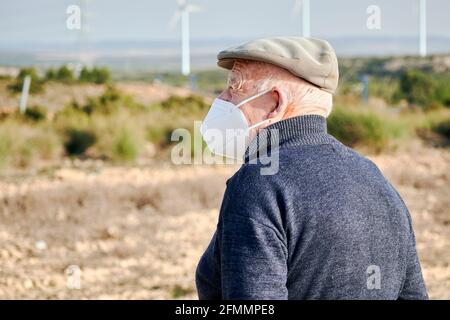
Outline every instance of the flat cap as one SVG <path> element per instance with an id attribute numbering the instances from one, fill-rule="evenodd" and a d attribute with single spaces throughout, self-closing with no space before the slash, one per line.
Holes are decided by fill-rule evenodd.
<path id="1" fill-rule="evenodd" d="M 339 76 L 337 58 L 334 49 L 327 41 L 315 38 L 293 37 L 274 37 L 272 38 L 265 38 L 252 41 L 236 46 L 232 47 L 220 52 L 217 57 L 219 66 L 231 70 L 233 66 L 235 59 L 242 59 L 260 61 L 272 64 L 280 67 L 328 92 L 335 94 Z"/>

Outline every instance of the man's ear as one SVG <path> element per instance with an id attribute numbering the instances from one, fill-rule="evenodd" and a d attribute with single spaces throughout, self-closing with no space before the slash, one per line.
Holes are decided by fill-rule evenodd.
<path id="1" fill-rule="evenodd" d="M 278 87 L 274 87 L 271 93 L 272 94 L 275 101 L 275 106 L 268 115 L 268 119 L 277 119 L 277 120 L 281 119 L 286 112 L 288 105 L 286 92 L 282 89 Z"/>

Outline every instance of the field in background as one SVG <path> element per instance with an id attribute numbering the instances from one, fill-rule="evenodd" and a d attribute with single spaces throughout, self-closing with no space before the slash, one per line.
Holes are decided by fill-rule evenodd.
<path id="1" fill-rule="evenodd" d="M 203 119 L 213 97 L 225 86 L 226 74 L 222 71 L 200 71 L 191 79 L 172 73 L 150 73 L 133 77 L 116 74 L 108 75 L 105 70 L 87 71 L 77 79 L 70 69 L 63 67 L 57 70 L 38 70 L 35 74 L 27 111 L 21 115 L 17 110 L 23 75 L 0 77 L 0 220 L 0 298 L 196 298 L 194 279 L 195 265 L 213 233 L 226 179 L 237 170 L 237 166 L 176 166 L 170 163 L 171 133 L 175 128 L 185 128 L 194 133 L 193 121 Z M 328 120 L 329 133 L 373 159 L 401 193 L 413 217 L 418 249 L 431 298 L 450 298 L 450 258 L 447 253 L 450 240 L 450 149 L 450 60 L 448 56 L 435 56 L 424 59 L 414 57 L 340 60 L 342 78 L 333 113 Z M 81 268 L 81 290 L 68 290 L 66 270 L 71 264 Z M 369 80 L 367 102 L 361 80 L 366 76 Z"/>
<path id="2" fill-rule="evenodd" d="M 0 92 L 6 97 L 0 110 L 0 175 L 8 175 L 23 172 L 39 172 L 80 160 L 117 164 L 137 164 L 150 163 L 156 160 L 169 160 L 170 150 L 178 141 L 172 141 L 172 130 L 179 128 L 187 129 L 191 134 L 199 136 L 198 129 L 194 127 L 194 121 L 201 121 L 205 115 L 213 96 L 212 92 L 193 91 L 183 87 L 175 87 L 164 84 L 136 83 L 122 82 L 106 84 L 64 84 L 52 82 L 46 83 L 46 91 L 30 96 L 30 105 L 24 114 L 20 114 L 13 105 L 15 96 L 7 92 L 12 80 L 0 80 Z M 371 97 L 366 105 L 356 96 L 349 93 L 337 96 L 334 110 L 328 120 L 330 133 L 344 143 L 365 153 L 374 154 L 405 148 L 413 141 L 418 140 L 435 147 L 448 147 L 450 139 L 450 108 L 443 106 L 428 110 L 418 107 L 399 106 L 391 107 L 380 97 Z"/>

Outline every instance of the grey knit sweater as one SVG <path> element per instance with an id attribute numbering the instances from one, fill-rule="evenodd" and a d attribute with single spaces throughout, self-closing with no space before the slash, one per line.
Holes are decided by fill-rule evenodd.
<path id="1" fill-rule="evenodd" d="M 209 245 L 201 258 L 196 271 L 196 281 L 199 299 L 428 299 L 415 246 L 415 239 L 409 213 L 400 196 L 372 162 L 339 142 L 326 132 L 326 118 L 314 114 L 287 119 L 274 124 L 261 131 L 259 135 L 275 132 L 279 143 L 277 147 L 268 139 L 269 150 L 278 156 L 280 170 L 274 175 L 262 175 L 260 170 L 263 164 L 253 160 L 258 158 L 257 150 L 261 150 L 256 138 L 247 150 L 246 161 L 234 176 L 229 179 L 221 208 L 216 230 Z"/>

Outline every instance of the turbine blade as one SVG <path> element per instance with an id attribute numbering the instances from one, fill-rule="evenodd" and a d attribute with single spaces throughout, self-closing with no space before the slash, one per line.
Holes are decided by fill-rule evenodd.
<path id="1" fill-rule="evenodd" d="M 190 4 L 186 6 L 186 10 L 189 12 L 199 12 L 204 10 L 203 7 L 200 6 L 195 4 Z"/>

